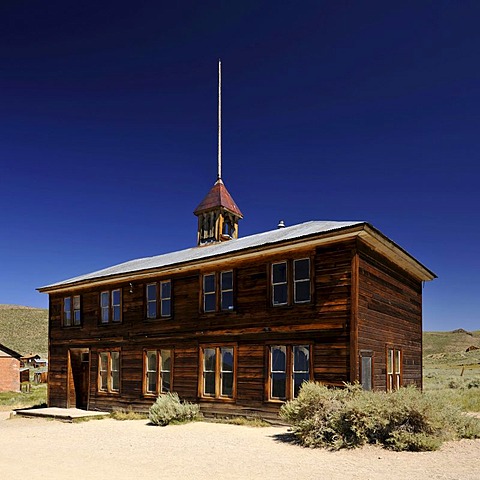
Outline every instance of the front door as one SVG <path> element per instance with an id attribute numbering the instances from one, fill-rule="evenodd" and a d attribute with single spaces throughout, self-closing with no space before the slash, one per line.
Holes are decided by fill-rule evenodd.
<path id="1" fill-rule="evenodd" d="M 74 407 L 82 409 L 88 409 L 89 376 L 89 348 L 74 348 L 69 350 L 68 361 L 68 407 L 70 408 Z"/>

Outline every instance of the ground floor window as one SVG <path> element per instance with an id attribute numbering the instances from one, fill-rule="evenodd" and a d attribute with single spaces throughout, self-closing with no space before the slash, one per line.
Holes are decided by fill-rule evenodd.
<path id="1" fill-rule="evenodd" d="M 231 345 L 223 346 L 204 346 L 200 348 L 200 363 L 201 371 L 199 389 L 199 395 L 202 397 L 209 397 L 219 399 L 231 399 L 235 398 L 236 388 L 236 347 Z"/>
<path id="2" fill-rule="evenodd" d="M 268 389 L 270 400 L 286 400 L 294 398 L 298 395 L 302 383 L 311 379 L 311 345 L 273 345 L 269 347 L 269 366 Z"/>
<path id="3" fill-rule="evenodd" d="M 360 351 L 360 382 L 364 390 L 372 390 L 373 386 L 373 351 Z"/>
<path id="4" fill-rule="evenodd" d="M 120 391 L 120 352 L 116 349 L 111 351 L 100 351 L 98 357 L 98 390 L 101 392 L 115 393 Z"/>
<path id="5" fill-rule="evenodd" d="M 402 383 L 402 353 L 401 349 L 387 346 L 387 363 L 386 367 L 387 375 L 387 391 L 397 390 L 401 387 Z"/>
<path id="6" fill-rule="evenodd" d="M 157 395 L 161 393 L 167 393 L 171 391 L 172 385 L 172 370 L 173 350 L 169 349 L 160 349 L 156 350 L 144 350 L 144 393 L 147 394 Z"/>

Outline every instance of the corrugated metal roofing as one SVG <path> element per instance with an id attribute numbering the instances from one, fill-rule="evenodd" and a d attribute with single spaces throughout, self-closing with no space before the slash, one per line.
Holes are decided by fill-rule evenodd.
<path id="1" fill-rule="evenodd" d="M 66 285 L 84 281 L 98 279 L 115 275 L 123 274 L 180 264 L 203 259 L 210 258 L 255 247 L 262 246 L 333 231 L 366 223 L 357 221 L 311 221 L 305 223 L 252 235 L 216 244 L 197 247 L 155 256 L 132 260 L 90 273 L 72 278 L 40 288 L 41 289 Z"/>

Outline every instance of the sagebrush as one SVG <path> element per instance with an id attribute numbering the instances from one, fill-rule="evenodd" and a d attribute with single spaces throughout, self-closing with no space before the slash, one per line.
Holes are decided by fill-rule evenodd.
<path id="1" fill-rule="evenodd" d="M 171 423 L 181 423 L 194 420 L 198 418 L 200 414 L 200 410 L 198 405 L 187 402 L 181 402 L 177 393 L 167 393 L 167 394 L 159 396 L 156 401 L 149 410 L 149 419 L 152 424 L 156 425 L 165 426 Z"/>
<path id="2" fill-rule="evenodd" d="M 413 387 L 402 388 L 391 393 L 365 391 L 358 385 L 347 385 L 341 389 L 333 389 L 316 383 L 308 382 L 303 385 L 297 398 L 283 405 L 280 412 L 281 417 L 292 425 L 292 431 L 302 445 L 310 447 L 325 447 L 334 449 L 355 447 L 367 444 L 378 444 L 394 450 L 425 451 L 438 449 L 443 441 L 461 438 L 480 438 L 480 420 L 464 414 L 455 407 L 437 398 L 429 397 Z"/>

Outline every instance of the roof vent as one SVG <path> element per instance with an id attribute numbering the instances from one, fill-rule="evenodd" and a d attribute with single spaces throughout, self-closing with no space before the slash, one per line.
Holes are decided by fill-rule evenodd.
<path id="1" fill-rule="evenodd" d="M 280 229 L 285 228 L 285 224 L 283 220 L 280 220 L 277 226 L 277 229 Z"/>

